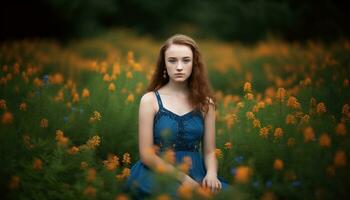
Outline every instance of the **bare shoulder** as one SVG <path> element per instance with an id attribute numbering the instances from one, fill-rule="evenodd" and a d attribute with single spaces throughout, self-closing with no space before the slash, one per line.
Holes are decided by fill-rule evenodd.
<path id="1" fill-rule="evenodd" d="M 147 110 L 148 112 L 153 111 L 151 112 L 155 112 L 155 105 L 156 99 L 155 95 L 153 91 L 149 91 L 151 92 L 148 92 L 142 95 L 141 99 L 140 100 L 140 110 Z"/>

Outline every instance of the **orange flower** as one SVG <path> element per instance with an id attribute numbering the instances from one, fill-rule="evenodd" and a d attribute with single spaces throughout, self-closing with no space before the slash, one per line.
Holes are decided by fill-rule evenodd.
<path id="1" fill-rule="evenodd" d="M 286 94 L 286 92 L 284 88 L 278 88 L 276 95 L 276 98 L 280 101 L 284 101 L 285 96 Z"/>
<path id="2" fill-rule="evenodd" d="M 178 194 L 180 198 L 188 199 L 192 199 L 192 188 L 191 186 L 186 184 L 183 184 L 179 186 L 177 190 L 177 194 Z"/>
<path id="3" fill-rule="evenodd" d="M 133 77 L 133 75 L 131 71 L 128 71 L 126 76 L 127 76 L 128 79 L 132 79 Z"/>
<path id="4" fill-rule="evenodd" d="M 117 180 L 119 180 L 119 181 L 124 179 L 130 176 L 130 169 L 128 168 L 124 168 L 121 174 L 116 175 Z"/>
<path id="5" fill-rule="evenodd" d="M 341 150 L 338 150 L 335 155 L 334 158 L 334 166 L 339 167 L 345 167 L 347 162 L 346 157 L 345 151 Z"/>
<path id="6" fill-rule="evenodd" d="M 113 67 L 112 74 L 115 75 L 119 75 L 121 70 L 120 67 L 121 66 L 117 63 L 113 65 Z"/>
<path id="7" fill-rule="evenodd" d="M 82 95 L 80 95 L 84 98 L 88 98 L 90 95 L 90 93 L 88 89 L 86 88 L 84 88 L 82 92 Z"/>
<path id="8" fill-rule="evenodd" d="M 270 97 L 266 97 L 268 98 L 265 98 L 265 103 L 268 105 L 272 105 L 272 99 Z"/>
<path id="9" fill-rule="evenodd" d="M 269 129 L 266 127 L 264 127 L 260 129 L 259 135 L 263 138 L 267 138 L 269 133 Z"/>
<path id="10" fill-rule="evenodd" d="M 348 104 L 344 104 L 342 108 L 342 114 L 347 115 L 349 115 L 350 111 L 350 106 Z"/>
<path id="11" fill-rule="evenodd" d="M 309 122 L 310 116 L 306 114 L 301 118 L 301 123 L 306 124 Z"/>
<path id="12" fill-rule="evenodd" d="M 91 149 L 95 149 L 96 147 L 100 145 L 100 137 L 96 135 L 97 136 L 94 136 L 87 141 L 86 143 L 87 147 Z"/>
<path id="13" fill-rule="evenodd" d="M 174 164 L 176 161 L 175 152 L 171 149 L 169 149 L 165 151 L 163 155 L 164 160 L 172 164 Z"/>
<path id="14" fill-rule="evenodd" d="M 126 100 L 127 103 L 132 103 L 134 100 L 134 95 L 133 94 L 129 94 Z"/>
<path id="15" fill-rule="evenodd" d="M 106 73 L 103 78 L 103 81 L 107 82 L 111 81 L 111 76 L 110 78 L 109 74 Z"/>
<path id="16" fill-rule="evenodd" d="M 319 145 L 322 147 L 330 147 L 331 145 L 331 139 L 327 133 L 324 133 L 320 136 L 319 141 Z"/>
<path id="17" fill-rule="evenodd" d="M 236 106 L 239 108 L 243 108 L 244 106 L 244 102 L 238 102 Z"/>
<path id="18" fill-rule="evenodd" d="M 35 78 L 33 81 L 34 85 L 37 87 L 38 87 L 42 86 L 42 82 L 39 78 Z"/>
<path id="19" fill-rule="evenodd" d="M 248 119 L 249 120 L 255 119 L 255 117 L 254 113 L 249 111 L 250 112 L 246 112 L 246 116 Z"/>
<path id="20" fill-rule="evenodd" d="M 271 191 L 265 191 L 261 198 L 259 199 L 262 200 L 277 200 L 277 198 L 275 194 Z"/>
<path id="21" fill-rule="evenodd" d="M 221 149 L 217 148 L 215 150 L 215 154 L 216 158 L 223 158 L 223 155 Z"/>
<path id="22" fill-rule="evenodd" d="M 35 158 L 33 164 L 33 169 L 39 171 L 42 169 L 42 163 L 41 159 L 37 158 Z"/>
<path id="23" fill-rule="evenodd" d="M 95 197 L 96 195 L 96 189 L 93 187 L 89 185 L 90 186 L 87 186 L 84 190 L 84 195 L 90 197 Z"/>
<path id="24" fill-rule="evenodd" d="M 60 84 L 64 82 L 64 80 L 63 75 L 59 73 L 56 73 L 52 76 L 50 76 L 50 83 L 55 84 Z"/>
<path id="25" fill-rule="evenodd" d="M 296 122 L 295 116 L 294 115 L 288 114 L 286 117 L 286 122 L 285 120 L 286 124 L 295 124 Z"/>
<path id="26" fill-rule="evenodd" d="M 84 161 L 80 163 L 80 168 L 82 169 L 86 169 L 88 167 L 88 163 Z"/>
<path id="27" fill-rule="evenodd" d="M 18 176 L 12 176 L 8 186 L 10 190 L 11 189 L 15 189 L 19 187 L 20 179 L 20 177 Z"/>
<path id="28" fill-rule="evenodd" d="M 211 199 L 213 197 L 213 193 L 212 193 L 210 188 L 208 187 L 197 187 L 196 189 L 196 193 L 200 196 L 206 199 Z"/>
<path id="29" fill-rule="evenodd" d="M 254 99 L 254 95 L 251 93 L 247 93 L 245 96 L 246 99 L 249 100 L 253 100 Z"/>
<path id="30" fill-rule="evenodd" d="M 177 166 L 182 172 L 187 173 L 188 173 L 188 172 L 192 165 L 192 160 L 190 156 L 184 156 L 181 163 Z"/>
<path id="31" fill-rule="evenodd" d="M 253 121 L 253 126 L 256 128 L 260 128 L 261 126 L 261 124 L 259 120 L 255 119 Z"/>
<path id="32" fill-rule="evenodd" d="M 90 116 L 90 121 L 89 119 L 90 123 L 92 123 L 97 121 L 101 121 L 102 116 L 101 115 L 98 111 L 94 111 L 91 117 Z"/>
<path id="33" fill-rule="evenodd" d="M 88 173 L 86 179 L 88 182 L 93 182 L 96 178 L 96 170 L 93 168 L 89 168 L 88 172 L 86 173 Z"/>
<path id="34" fill-rule="evenodd" d="M 27 109 L 27 104 L 24 102 L 23 102 L 19 105 L 19 109 L 23 111 L 26 111 Z"/>
<path id="35" fill-rule="evenodd" d="M 118 196 L 116 196 L 115 200 L 128 200 L 128 196 L 122 193 L 118 194 Z M 165 199 L 164 198 L 164 200 L 165 200 Z"/>
<path id="36" fill-rule="evenodd" d="M 326 108 L 324 103 L 322 102 L 321 102 L 317 104 L 317 106 L 316 110 L 318 114 L 321 114 L 326 112 Z"/>
<path id="37" fill-rule="evenodd" d="M 65 134 L 60 130 L 56 130 L 56 139 L 59 146 L 67 146 L 68 142 L 69 139 L 63 135 Z"/>
<path id="38" fill-rule="evenodd" d="M 157 200 L 171 200 L 171 197 L 169 195 L 165 194 L 161 194 L 157 196 L 156 199 Z"/>
<path id="39" fill-rule="evenodd" d="M 114 83 L 110 83 L 108 89 L 110 92 L 114 92 L 116 88 Z"/>
<path id="40" fill-rule="evenodd" d="M 43 128 L 47 128 L 48 126 L 48 120 L 46 118 L 42 118 L 44 119 L 41 119 L 40 123 L 40 127 Z"/>
<path id="41" fill-rule="evenodd" d="M 287 144 L 289 146 L 294 146 L 296 142 L 295 143 L 295 138 L 290 137 L 289 139 L 288 137 Z"/>
<path id="42" fill-rule="evenodd" d="M 78 147 L 74 146 L 70 148 L 72 149 L 69 150 L 69 154 L 74 155 L 79 152 L 80 149 Z"/>
<path id="43" fill-rule="evenodd" d="M 235 175 L 235 181 L 239 183 L 247 183 L 250 179 L 251 173 L 252 175 L 252 170 L 247 166 L 240 166 L 238 167 L 237 167 Z"/>
<path id="44" fill-rule="evenodd" d="M 131 164 L 130 158 L 130 154 L 129 153 L 125 153 L 124 152 L 123 157 L 122 163 L 125 165 Z"/>
<path id="45" fill-rule="evenodd" d="M 313 128 L 309 126 L 310 127 L 306 127 L 303 132 L 304 138 L 304 142 L 308 142 L 314 139 L 315 138 L 315 134 Z"/>
<path id="46" fill-rule="evenodd" d="M 336 135 L 343 136 L 345 136 L 347 134 L 347 130 L 345 124 L 343 123 L 338 123 L 335 129 L 335 131 Z"/>
<path id="47" fill-rule="evenodd" d="M 0 102 L 0 109 L 6 110 L 7 109 L 6 102 L 4 99 L 1 99 Z"/>
<path id="48" fill-rule="evenodd" d="M 282 170 L 284 168 L 284 164 L 282 160 L 281 159 L 277 159 L 274 161 L 274 165 L 273 166 L 275 170 Z"/>
<path id="49" fill-rule="evenodd" d="M 74 92 L 72 96 L 73 97 L 72 101 L 75 103 L 79 101 L 79 94 L 75 92 Z"/>
<path id="50" fill-rule="evenodd" d="M 232 149 L 232 143 L 231 142 L 227 142 L 224 144 L 225 148 L 226 149 Z"/>
<path id="51" fill-rule="evenodd" d="M 107 170 L 112 171 L 116 169 L 119 165 L 119 159 L 116 155 L 112 154 L 109 154 L 108 157 L 108 159 L 103 161 L 103 163 L 105 166 Z"/>
<path id="52" fill-rule="evenodd" d="M 251 83 L 250 82 L 246 82 L 244 85 L 244 86 L 243 90 L 244 88 L 244 92 L 251 92 L 252 86 L 251 88 Z"/>
<path id="53" fill-rule="evenodd" d="M 290 97 L 289 97 L 287 102 L 287 106 L 295 109 L 300 109 L 300 104 L 296 98 L 292 96 Z"/>
<path id="54" fill-rule="evenodd" d="M 8 124 L 12 123 L 14 118 L 12 113 L 7 111 L 2 115 L 1 122 L 4 124 Z"/>
<path id="55" fill-rule="evenodd" d="M 283 136 L 283 132 L 282 128 L 279 128 L 279 127 L 275 129 L 274 136 L 276 139 L 281 138 Z"/>

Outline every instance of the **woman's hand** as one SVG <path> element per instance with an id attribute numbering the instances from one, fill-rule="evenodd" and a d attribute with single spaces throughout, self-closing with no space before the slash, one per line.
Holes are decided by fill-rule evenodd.
<path id="1" fill-rule="evenodd" d="M 222 189 L 222 187 L 221 183 L 218 179 L 216 175 L 212 174 L 209 174 L 207 173 L 202 182 L 202 186 L 205 187 L 210 188 L 212 192 L 215 192 Z"/>

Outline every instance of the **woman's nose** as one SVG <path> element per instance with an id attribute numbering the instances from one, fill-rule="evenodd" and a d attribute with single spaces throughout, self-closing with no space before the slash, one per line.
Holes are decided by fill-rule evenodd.
<path id="1" fill-rule="evenodd" d="M 183 64 L 180 62 L 178 62 L 176 66 L 177 71 L 178 70 L 182 70 L 183 68 Z"/>

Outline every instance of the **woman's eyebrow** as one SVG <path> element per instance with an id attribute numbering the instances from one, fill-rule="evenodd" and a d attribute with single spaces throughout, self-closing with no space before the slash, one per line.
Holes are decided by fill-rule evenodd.
<path id="1" fill-rule="evenodd" d="M 186 57 L 182 57 L 185 58 L 192 58 L 188 56 L 184 56 Z M 175 58 L 176 59 L 178 57 L 167 57 L 171 59 L 171 58 Z"/>

